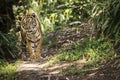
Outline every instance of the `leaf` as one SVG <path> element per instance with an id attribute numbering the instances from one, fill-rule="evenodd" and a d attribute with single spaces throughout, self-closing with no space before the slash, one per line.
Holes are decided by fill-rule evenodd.
<path id="1" fill-rule="evenodd" d="M 120 25 L 120 21 L 118 21 L 118 22 L 114 29 L 113 33 L 115 33 L 119 32 L 120 27 L 119 29 Z"/>
<path id="2" fill-rule="evenodd" d="M 113 10 L 115 10 L 114 13 L 114 17 L 117 17 L 117 14 L 120 8 L 120 4 L 117 4 L 116 8 Z"/>
<path id="3" fill-rule="evenodd" d="M 108 26 L 106 25 L 108 24 L 110 19 L 108 18 L 103 25 L 102 28 L 103 32 Z"/>
<path id="4" fill-rule="evenodd" d="M 6 42 L 10 42 L 9 41 L 0 31 L 0 35 Z"/>

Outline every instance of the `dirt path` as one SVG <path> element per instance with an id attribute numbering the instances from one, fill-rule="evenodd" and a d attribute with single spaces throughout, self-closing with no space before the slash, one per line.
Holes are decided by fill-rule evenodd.
<path id="1" fill-rule="evenodd" d="M 17 80 L 41 80 L 41 76 L 44 75 L 48 75 L 48 73 L 42 68 L 46 65 L 45 64 L 41 64 L 41 62 L 34 62 L 26 61 L 22 61 L 20 65 L 17 70 L 18 74 L 18 75 L 16 79 Z"/>
<path id="2" fill-rule="evenodd" d="M 41 76 L 46 76 L 46 77 L 43 78 L 49 78 L 47 77 L 48 75 L 49 77 L 49 73 L 47 73 L 47 71 L 43 68 L 48 65 L 47 64 L 47 63 L 32 61 L 22 61 L 20 65 L 17 70 L 18 74 L 18 75 L 15 80 L 48 80 L 46 79 L 42 79 L 43 77 Z"/>
<path id="3" fill-rule="evenodd" d="M 120 80 L 120 66 L 117 66 L 120 64 L 120 60 L 119 57 L 116 61 L 116 59 L 114 59 L 100 66 L 102 67 L 98 69 L 93 69 L 84 71 L 84 72 L 82 71 L 85 66 L 83 66 L 87 63 L 83 60 L 81 60 L 70 62 L 61 62 L 52 66 L 50 66 L 50 63 L 48 59 L 47 58 L 43 58 L 45 59 L 42 59 L 38 61 L 21 61 L 21 63 L 17 70 L 18 75 L 17 76 L 14 80 Z M 61 73 L 64 73 L 68 71 L 68 70 L 73 69 L 70 67 L 75 67 L 79 70 L 81 70 L 77 72 L 79 73 L 74 74 L 70 74 L 66 75 L 66 76 Z M 116 63 L 114 62 L 117 61 Z"/>
<path id="4" fill-rule="evenodd" d="M 17 80 L 73 80 L 75 79 L 73 79 L 70 77 L 63 76 L 61 73 L 64 72 L 62 71 L 70 67 L 72 63 L 73 66 L 73 64 L 75 65 L 76 63 L 77 67 L 82 68 L 84 64 L 84 62 L 82 60 L 70 62 L 63 62 L 56 64 L 52 66 L 50 66 L 50 64 L 48 60 L 46 59 L 42 59 L 38 61 L 21 61 L 21 62 L 17 70 L 18 76 L 14 79 Z M 76 78 L 75 80 L 79 80 L 79 79 Z"/>

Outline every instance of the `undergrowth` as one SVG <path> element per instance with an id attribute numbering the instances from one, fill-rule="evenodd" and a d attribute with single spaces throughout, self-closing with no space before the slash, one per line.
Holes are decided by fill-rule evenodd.
<path id="1" fill-rule="evenodd" d="M 16 72 L 17 67 L 19 63 L 17 60 L 15 63 L 8 63 L 6 60 L 0 59 L 0 80 L 13 80 L 16 75 L 17 75 Z"/>
<path id="2" fill-rule="evenodd" d="M 70 61 L 83 60 L 81 59 L 85 58 L 85 60 L 95 65 L 99 62 L 104 61 L 114 55 L 114 51 L 112 47 L 112 43 L 111 45 L 110 41 L 103 39 L 95 39 L 91 41 L 90 40 L 86 40 L 80 43 L 73 43 L 70 47 L 70 49 L 68 49 L 60 50 L 59 54 L 55 57 L 53 58 L 55 59 L 50 60 L 50 64 L 52 65 L 53 64 L 58 63 L 62 61 Z"/>
<path id="3" fill-rule="evenodd" d="M 78 73 L 78 69 L 76 67 L 72 67 L 62 72 L 62 75 L 66 75 L 64 76 L 70 75 L 74 75 Z"/>

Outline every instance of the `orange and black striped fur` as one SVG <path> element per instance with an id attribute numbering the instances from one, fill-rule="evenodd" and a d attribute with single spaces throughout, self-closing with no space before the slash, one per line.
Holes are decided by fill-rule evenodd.
<path id="1" fill-rule="evenodd" d="M 21 23 L 21 39 L 22 37 L 21 43 L 25 48 L 26 46 L 26 49 L 22 49 L 22 53 L 23 51 L 22 55 L 22 59 L 26 58 L 27 54 L 25 51 L 26 50 L 27 51 L 28 49 L 29 54 L 29 58 L 32 59 L 37 59 L 41 57 L 41 51 L 42 39 L 42 35 L 41 26 L 39 21 L 35 13 L 30 13 L 26 15 L 22 18 Z"/>

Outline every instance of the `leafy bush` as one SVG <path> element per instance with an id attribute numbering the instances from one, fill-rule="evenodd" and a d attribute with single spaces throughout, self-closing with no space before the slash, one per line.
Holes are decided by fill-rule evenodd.
<path id="1" fill-rule="evenodd" d="M 14 62 L 16 63 L 11 63 L 11 64 L 6 61 L 2 59 L 0 59 L 0 80 L 13 80 L 16 75 L 16 72 L 15 72 L 17 68 L 18 65 L 18 61 Z"/>

